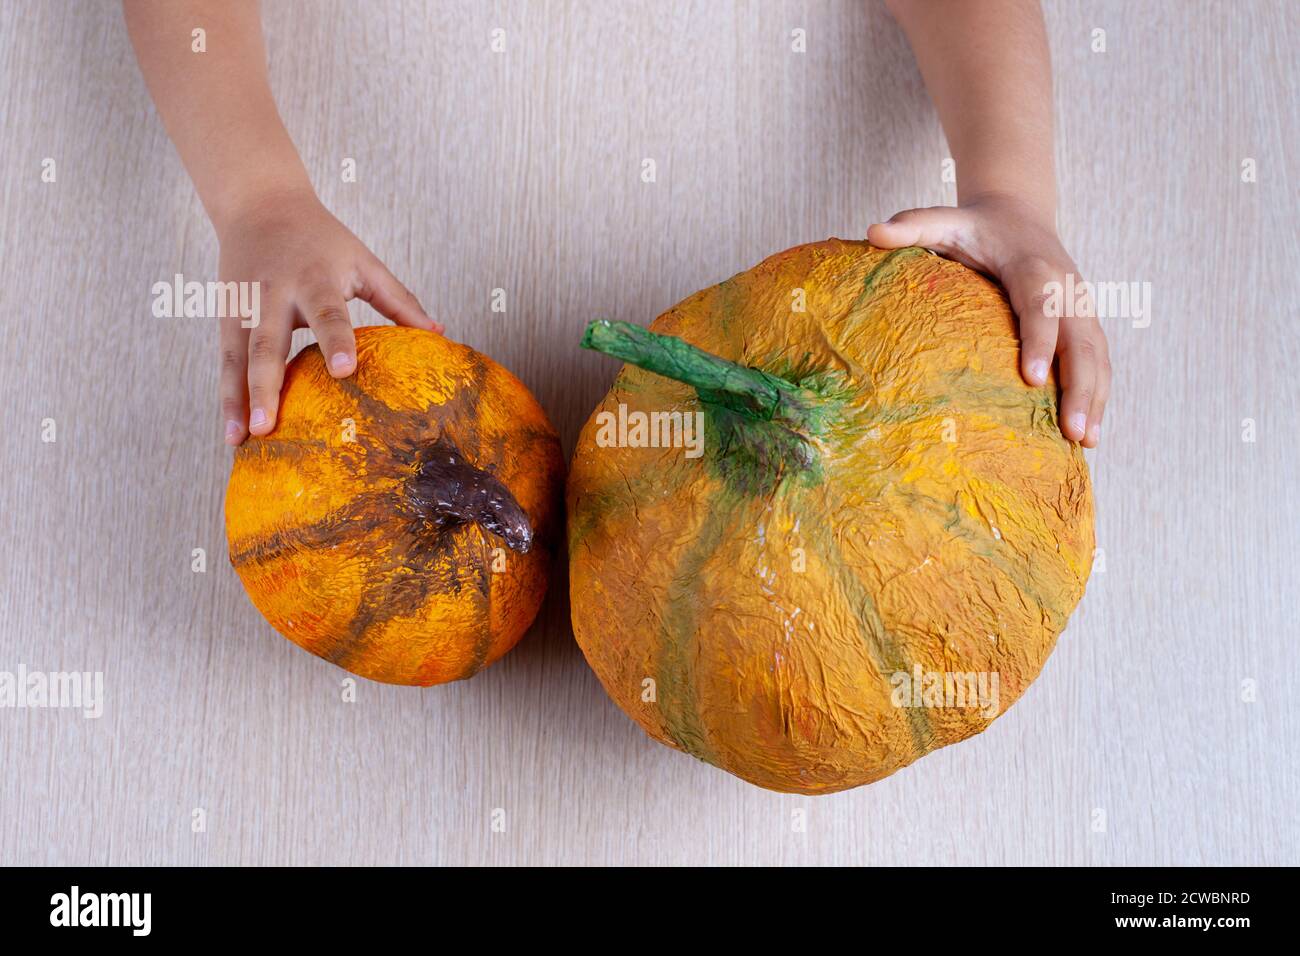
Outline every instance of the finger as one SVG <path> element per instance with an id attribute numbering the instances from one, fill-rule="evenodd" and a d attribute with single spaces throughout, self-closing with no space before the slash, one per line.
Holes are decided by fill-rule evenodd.
<path id="1" fill-rule="evenodd" d="M 287 357 L 292 338 L 292 317 L 288 304 L 274 303 L 262 322 L 251 332 L 248 342 L 248 375 L 250 412 L 249 431 L 254 435 L 265 435 L 274 428 Z"/>
<path id="2" fill-rule="evenodd" d="M 355 292 L 356 297 L 368 302 L 374 309 L 396 324 L 431 330 L 440 333 L 444 330 L 442 323 L 436 322 L 429 317 L 418 300 L 376 257 L 363 263 L 360 268 L 360 283 Z"/>
<path id="3" fill-rule="evenodd" d="M 1100 356 L 1097 344 L 1101 329 L 1094 318 L 1068 318 L 1061 323 L 1058 352 L 1062 379 L 1061 424 L 1063 433 L 1071 440 L 1081 442 L 1086 438 L 1090 412 L 1097 393 L 1097 381 Z"/>
<path id="4" fill-rule="evenodd" d="M 219 323 L 220 333 L 219 338 L 221 355 L 219 389 L 220 404 L 224 427 L 225 443 L 234 446 L 239 445 L 247 435 L 248 411 L 247 367 L 248 361 L 248 330 L 242 327 L 238 318 L 222 318 Z"/>
<path id="5" fill-rule="evenodd" d="M 1084 442 L 1085 447 L 1095 448 L 1099 443 L 1101 426 L 1110 392 L 1112 371 L 1108 355 L 1108 349 L 1104 338 L 1098 343 L 1099 357 L 1096 386 L 1088 417 L 1087 433 Z"/>
<path id="6" fill-rule="evenodd" d="M 1052 295 L 1052 283 L 1062 283 L 1063 270 L 1055 267 L 1042 258 L 1032 257 L 1013 262 L 1003 272 L 1002 281 L 1018 320 L 1021 343 L 1021 374 L 1029 384 L 1038 386 L 1046 383 L 1057 347 L 1060 322 L 1060 297 Z"/>
<path id="7" fill-rule="evenodd" d="M 314 333 L 330 374 L 337 378 L 347 377 L 356 369 L 356 352 L 355 339 L 350 319 L 342 293 L 332 284 L 322 283 L 309 289 L 300 301 L 298 310 Z"/>
<path id="8" fill-rule="evenodd" d="M 962 233 L 967 221 L 961 209 L 941 206 L 907 210 L 896 214 L 887 222 L 874 224 L 869 227 L 867 237 L 872 244 L 882 249 L 892 249 L 910 246 L 919 246 L 950 255 L 960 251 Z"/>

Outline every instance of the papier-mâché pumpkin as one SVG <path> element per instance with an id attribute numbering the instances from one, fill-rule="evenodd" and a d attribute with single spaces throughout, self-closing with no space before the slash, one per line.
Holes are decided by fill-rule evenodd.
<path id="1" fill-rule="evenodd" d="M 533 396 L 511 373 L 473 349 L 429 332 L 401 327 L 357 328 L 357 370 L 351 378 L 330 377 L 318 347 L 308 347 L 288 364 L 277 426 L 267 437 L 251 437 L 237 450 L 226 498 L 226 524 L 231 560 L 256 608 L 287 638 L 315 654 L 371 680 L 425 686 L 468 677 L 505 654 L 528 629 L 542 602 L 557 536 L 563 460 L 555 431 Z"/>
<path id="2" fill-rule="evenodd" d="M 582 344 L 629 362 L 584 429 L 572 460 L 567 495 L 573 627 L 584 654 L 612 698 L 653 737 L 765 788 L 823 794 L 879 780 L 928 752 L 980 732 L 1036 678 L 1084 590 L 1093 550 L 1092 492 L 1082 452 L 1058 431 L 1056 382 L 1033 388 L 1020 379 L 1016 320 L 997 286 L 961 265 L 916 248 L 885 252 L 862 242 L 828 241 L 794 248 L 687 299 L 645 329 L 621 323 L 592 323 Z"/>

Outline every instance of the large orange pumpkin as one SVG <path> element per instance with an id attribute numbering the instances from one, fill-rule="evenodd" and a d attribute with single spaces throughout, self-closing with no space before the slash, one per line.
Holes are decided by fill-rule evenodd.
<path id="1" fill-rule="evenodd" d="M 511 373 L 473 349 L 425 331 L 395 327 L 357 328 L 357 370 L 350 379 L 332 379 L 316 346 L 304 350 L 288 365 L 277 426 L 269 436 L 249 438 L 237 451 L 227 493 L 226 524 L 231 560 L 254 604 L 274 627 L 296 644 L 361 676 L 390 683 L 428 685 L 469 677 L 507 652 L 527 630 L 541 605 L 558 530 L 558 504 L 564 464 L 555 431 L 533 396 Z"/>
<path id="2" fill-rule="evenodd" d="M 760 786 L 787 792 L 825 793 L 876 781 L 935 749 L 979 733 L 1036 678 L 1084 590 L 1094 545 L 1090 479 L 1081 451 L 1058 431 L 1056 384 L 1030 388 L 1019 376 L 1017 324 L 1000 289 L 968 268 L 916 248 L 885 252 L 862 242 L 829 241 L 794 248 L 687 299 L 645 329 L 621 323 L 592 323 L 582 344 L 629 362 L 579 437 L 568 484 L 572 618 L 577 641 L 610 696 L 652 736 Z M 704 442 L 689 433 L 698 414 Z"/>

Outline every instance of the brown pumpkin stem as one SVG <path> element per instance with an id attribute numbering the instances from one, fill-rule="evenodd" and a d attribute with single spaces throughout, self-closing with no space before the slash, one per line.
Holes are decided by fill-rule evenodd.
<path id="1" fill-rule="evenodd" d="M 442 438 L 425 452 L 416 474 L 406 482 L 406 496 L 422 519 L 437 529 L 473 522 L 488 532 L 501 537 L 511 549 L 522 554 L 528 552 L 532 542 L 533 532 L 527 515 L 506 486 L 494 476 L 469 464 L 450 440 Z"/>
<path id="2" fill-rule="evenodd" d="M 735 412 L 758 420 L 775 422 L 804 435 L 818 430 L 822 400 L 817 394 L 776 375 L 730 361 L 702 350 L 677 337 L 659 334 L 626 322 L 599 320 L 588 325 L 581 342 L 582 347 L 598 351 L 650 371 L 693 386 L 703 401 L 724 406 Z"/>

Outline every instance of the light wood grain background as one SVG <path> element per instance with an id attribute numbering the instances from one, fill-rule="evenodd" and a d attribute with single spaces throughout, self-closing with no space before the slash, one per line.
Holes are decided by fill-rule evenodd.
<path id="1" fill-rule="evenodd" d="M 536 629 L 502 662 L 471 681 L 426 691 L 361 683 L 356 704 L 340 702 L 342 672 L 291 646 L 261 621 L 226 562 L 221 507 L 231 454 L 220 444 L 215 333 L 205 321 L 152 319 L 150 285 L 175 274 L 212 278 L 217 243 L 143 89 L 115 3 L 23 2 L 0 4 L 0 277 L 4 434 L 0 447 L 0 669 L 103 670 L 106 712 L 0 710 L 0 862 L 65 864 L 552 863 L 1203 864 L 1300 862 L 1297 574 L 1297 155 L 1299 6 L 1290 2 L 1050 3 L 1047 11 L 1056 66 L 1063 237 L 1091 278 L 1152 283 L 1151 325 L 1107 324 L 1117 376 L 1102 449 L 1091 455 L 1104 563 L 1038 684 L 987 732 L 868 788 L 819 799 L 769 794 L 650 741 L 606 699 L 571 638 L 562 575 Z M 876 2 L 816 3 L 268 3 L 265 12 L 274 90 L 323 199 L 447 322 L 449 334 L 497 357 L 532 387 L 561 430 L 567 449 L 616 369 L 575 346 L 583 324 L 597 315 L 645 322 L 680 299 L 794 243 L 853 236 L 898 209 L 953 200 L 939 173 L 947 149 L 902 36 Z M 807 29 L 807 53 L 790 52 L 791 29 Z M 343 158 L 356 158 L 359 182 L 341 182 Z M 496 287 L 508 290 L 505 316 L 488 308 Z M 639 179 L 645 157 L 658 161 L 657 183 Z M 206 574 L 190 570 L 196 547 L 210 556 Z M 1241 182 L 1243 159 L 1256 160 L 1258 181 Z M 56 160 L 57 183 L 41 182 L 44 159 Z M 506 53 L 488 49 L 496 27 L 505 29 Z M 45 418 L 57 422 L 57 442 L 40 441 Z M 506 833 L 491 832 L 493 809 L 506 811 Z M 1106 30 L 1106 53 L 1092 51 L 1093 29 Z M 205 810 L 207 832 L 191 832 L 194 809 Z"/>

